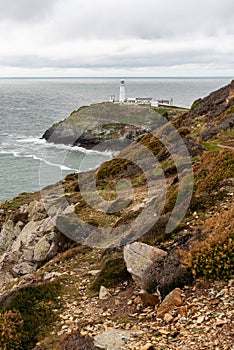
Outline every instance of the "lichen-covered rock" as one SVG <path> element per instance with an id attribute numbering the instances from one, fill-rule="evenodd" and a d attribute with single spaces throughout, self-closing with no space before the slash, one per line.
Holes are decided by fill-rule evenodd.
<path id="1" fill-rule="evenodd" d="M 38 262 L 42 262 L 46 260 L 47 256 L 51 246 L 48 240 L 48 236 L 43 236 L 36 244 L 34 250 L 34 255 L 33 257 L 34 261 Z"/>
<path id="2" fill-rule="evenodd" d="M 12 267 L 12 270 L 19 276 L 20 276 L 32 273 L 32 272 L 36 271 L 36 265 L 32 263 L 24 261 Z"/>
<path id="3" fill-rule="evenodd" d="M 166 252 L 162 250 L 152 246 L 142 243 L 138 242 L 134 242 L 134 243 L 126 245 L 124 248 L 124 258 L 127 268 L 128 272 L 131 273 L 132 277 L 138 285 L 142 286 L 142 279 L 144 275 L 145 270 L 150 267 L 153 263 L 158 261 L 163 262 L 167 254 Z"/>
<path id="4" fill-rule="evenodd" d="M 11 246 L 13 241 L 15 237 L 14 230 L 14 225 L 12 221 L 10 220 L 8 220 L 3 226 L 1 231 L 0 234 L 0 255 L 4 253 L 9 250 L 10 246 Z"/>
<path id="5" fill-rule="evenodd" d="M 110 329 L 98 335 L 93 339 L 95 339 L 94 344 L 99 348 L 109 350 L 121 350 L 126 348 L 125 346 L 126 342 L 130 340 L 135 334 L 135 336 L 138 334 L 129 331 L 123 330 Z"/>
<path id="6" fill-rule="evenodd" d="M 22 230 L 19 234 L 16 239 L 13 243 L 11 249 L 13 251 L 18 251 L 22 248 L 20 247 L 28 247 L 33 245 L 36 236 L 36 232 L 38 232 L 41 222 L 30 221 Z"/>
<path id="7" fill-rule="evenodd" d="M 46 215 L 46 211 L 42 203 L 39 201 L 34 200 L 34 201 L 31 202 L 27 208 L 27 210 L 28 216 L 30 220 L 38 221 L 46 218 L 47 214 Z"/>

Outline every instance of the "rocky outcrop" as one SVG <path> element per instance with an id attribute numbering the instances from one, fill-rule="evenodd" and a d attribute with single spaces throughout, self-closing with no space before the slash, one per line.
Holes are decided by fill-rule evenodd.
<path id="1" fill-rule="evenodd" d="M 143 289 L 142 293 L 147 295 L 146 292 L 150 293 L 151 297 L 156 297 L 151 294 L 157 292 L 160 298 L 165 296 L 176 287 L 180 287 L 191 281 L 191 273 L 182 266 L 180 255 L 176 249 L 172 249 L 168 253 L 161 249 L 139 242 L 135 242 L 124 247 L 124 257 L 127 268 L 135 282 Z"/>
<path id="2" fill-rule="evenodd" d="M 109 103 L 101 103 L 83 107 L 72 113 L 69 117 L 62 121 L 55 124 L 45 132 L 43 136 L 48 142 L 61 143 L 71 145 L 77 145 L 89 149 L 107 141 L 121 140 L 120 146 L 128 145 L 129 141 L 146 132 L 156 129 L 164 121 L 163 117 L 148 106 L 132 106 Z M 113 146 L 117 148 L 117 144 L 109 143 L 103 145 L 103 149 L 112 149 Z"/>
<path id="3" fill-rule="evenodd" d="M 199 100 L 195 101 L 191 111 L 187 114 L 186 119 L 193 119 L 200 116 L 204 116 L 205 120 L 210 122 L 213 121 L 231 107 L 234 106 L 234 79 L 231 83 L 213 92 L 204 98 Z"/>
<path id="4" fill-rule="evenodd" d="M 0 235 L 0 289 L 4 287 L 15 278 L 34 272 L 44 263 L 55 256 L 59 251 L 64 250 L 68 241 L 57 229 L 47 215 L 41 201 L 32 201 L 31 203 L 21 206 L 17 212 L 6 221 L 2 228 Z M 16 215 L 19 220 L 22 217 L 28 217 L 28 222 L 18 221 L 16 219 Z"/>
<path id="5" fill-rule="evenodd" d="M 221 131 L 225 131 L 234 127 L 234 113 L 232 113 L 224 116 L 216 125 L 212 125 L 209 127 L 202 133 L 201 138 L 204 141 L 206 141 L 210 139 Z"/>
<path id="6" fill-rule="evenodd" d="M 210 140 L 218 135 L 222 131 L 226 131 L 232 129 L 234 125 L 234 79 L 231 83 L 213 92 L 204 98 L 196 101 L 193 104 L 190 111 L 182 116 L 177 121 L 177 123 L 180 122 L 180 126 L 185 126 L 193 129 L 197 129 L 197 133 L 199 131 L 200 141 L 206 141 Z"/>

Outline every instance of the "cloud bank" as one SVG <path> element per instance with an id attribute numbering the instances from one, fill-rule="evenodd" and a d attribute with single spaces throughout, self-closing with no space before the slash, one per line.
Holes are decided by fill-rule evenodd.
<path id="1" fill-rule="evenodd" d="M 234 44 L 234 4 L 232 0 L 225 0 L 221 2 L 194 0 L 179 0 L 175 2 L 171 0 L 147 0 L 143 2 L 138 0 L 121 0 L 117 1 L 109 0 L 100 0 L 96 2 L 91 0 L 19 0 L 0 0 L 0 76 L 57 76 L 109 76 L 117 75 L 154 76 L 171 76 L 234 75 Z"/>

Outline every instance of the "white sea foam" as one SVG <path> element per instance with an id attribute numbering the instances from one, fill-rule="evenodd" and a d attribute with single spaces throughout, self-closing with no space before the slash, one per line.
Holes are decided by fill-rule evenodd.
<path id="1" fill-rule="evenodd" d="M 62 170 L 72 171 L 76 172 L 79 170 L 77 169 L 68 167 L 62 164 L 54 163 L 51 162 L 45 159 L 32 154 L 29 154 L 25 155 L 21 155 L 22 157 L 27 158 L 31 158 L 35 160 L 37 160 L 46 164 L 50 166 L 57 167 L 61 169 Z"/>
<path id="2" fill-rule="evenodd" d="M 14 151 L 9 151 L 11 150 L 7 151 L 2 149 L 0 150 L 0 154 L 12 155 L 16 157 L 20 156 L 19 155 L 18 152 Z"/>
<path id="3" fill-rule="evenodd" d="M 110 156 L 112 155 L 111 151 L 108 150 L 101 152 L 97 150 L 87 149 L 84 148 L 79 146 L 72 146 L 58 143 L 48 142 L 44 139 L 40 138 L 36 138 L 31 136 L 26 138 L 24 137 L 20 138 L 19 136 L 16 141 L 19 143 L 28 144 L 41 145 L 47 148 L 53 148 L 75 152 L 76 151 L 87 154 L 96 154 Z"/>
<path id="4" fill-rule="evenodd" d="M 14 157 L 21 158 L 31 158 L 38 161 L 42 162 L 48 165 L 53 167 L 57 167 L 61 169 L 62 170 L 77 172 L 79 171 L 79 170 L 75 168 L 71 168 L 62 164 L 54 163 L 51 162 L 45 159 L 32 154 L 22 154 L 18 152 L 14 151 L 10 151 L 0 150 L 0 154 L 4 154 L 13 155 Z"/>
<path id="5" fill-rule="evenodd" d="M 17 142 L 22 143 L 26 143 L 26 144 L 30 143 L 35 144 L 45 144 L 46 142 L 46 140 L 41 138 L 29 137 L 28 138 L 22 137 L 24 138 L 17 137 Z"/>
<path id="6" fill-rule="evenodd" d="M 51 143 L 47 143 L 47 142 L 45 143 L 46 147 L 50 147 L 58 149 L 62 149 L 67 150 L 73 152 L 77 152 L 77 151 L 81 153 L 87 154 L 91 154 L 102 155 L 110 156 L 112 155 L 111 151 L 107 150 L 102 152 L 100 151 L 90 149 L 86 149 L 82 147 L 78 146 L 72 146 L 61 144 Z"/>

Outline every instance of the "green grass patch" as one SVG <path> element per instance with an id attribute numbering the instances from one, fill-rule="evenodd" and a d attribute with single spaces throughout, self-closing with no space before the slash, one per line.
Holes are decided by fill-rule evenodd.
<path id="1" fill-rule="evenodd" d="M 90 288 L 91 291 L 95 292 L 99 292 L 101 286 L 103 286 L 107 288 L 110 288 L 115 286 L 120 282 L 128 280 L 130 277 L 130 275 L 126 268 L 125 261 L 121 258 L 115 258 L 117 259 L 109 260 L 107 261 L 99 274 L 95 279 Z"/>
<path id="2" fill-rule="evenodd" d="M 23 193 L 19 195 L 11 200 L 5 202 L 3 206 L 3 209 L 10 210 L 15 210 L 17 209 L 24 204 L 27 204 L 31 202 L 32 200 L 37 199 L 38 199 L 39 195 L 39 192 L 34 192 L 36 193 Z"/>
<path id="3" fill-rule="evenodd" d="M 220 151 L 221 147 L 217 145 L 218 143 L 218 141 L 214 141 L 216 142 L 202 142 L 202 144 L 207 150 L 212 151 Z"/>
<path id="4" fill-rule="evenodd" d="M 200 104 L 201 100 L 202 99 L 197 99 L 199 100 L 194 101 L 191 107 L 191 110 L 193 110 Z"/>

